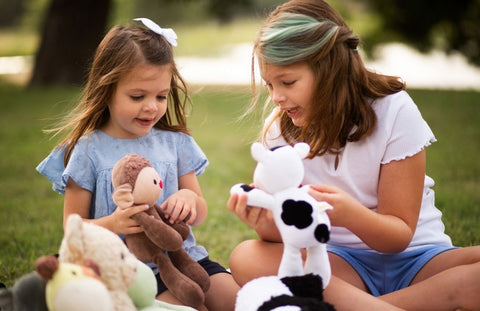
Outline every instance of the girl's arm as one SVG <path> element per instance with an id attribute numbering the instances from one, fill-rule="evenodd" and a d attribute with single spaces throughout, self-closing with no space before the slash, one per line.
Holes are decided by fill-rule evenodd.
<path id="1" fill-rule="evenodd" d="M 243 194 L 235 194 L 237 193 L 231 195 L 227 203 L 227 208 L 238 216 L 241 221 L 255 230 L 260 240 L 272 242 L 282 242 L 280 234 L 275 224 L 272 213 L 270 210 L 263 208 L 251 206 L 247 206 L 247 195 Z"/>
<path id="2" fill-rule="evenodd" d="M 199 183 L 194 171 L 188 173 L 179 177 L 179 190 L 168 198 L 161 204 L 161 208 L 172 223 L 179 221 L 183 221 L 187 219 L 186 223 L 193 226 L 200 225 L 206 219 L 208 212 L 207 203 L 203 197 Z"/>
<path id="3" fill-rule="evenodd" d="M 80 215 L 84 221 L 91 222 L 106 228 L 117 234 L 130 234 L 144 231 L 134 220 L 129 217 L 148 208 L 148 206 L 139 205 L 126 209 L 117 208 L 111 215 L 96 219 L 89 219 L 89 215 L 93 193 L 79 186 L 74 180 L 70 178 L 67 182 L 64 201 L 63 224 L 65 228 L 66 221 L 69 215 L 74 213 Z"/>
<path id="4" fill-rule="evenodd" d="M 323 185 L 314 185 L 309 193 L 318 200 L 324 200 L 331 204 L 334 208 L 328 212 L 332 225 L 345 227 L 355 234 L 365 243 L 373 249 L 381 252 L 390 253 L 400 252 L 408 246 L 415 232 L 422 200 L 425 174 L 425 152 L 424 150 L 411 157 L 382 165 L 379 178 L 377 211 L 372 211 L 361 204 L 346 193 L 334 187 Z"/>

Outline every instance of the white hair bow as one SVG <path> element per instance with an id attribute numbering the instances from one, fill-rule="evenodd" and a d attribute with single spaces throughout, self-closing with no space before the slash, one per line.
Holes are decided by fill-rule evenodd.
<path id="1" fill-rule="evenodd" d="M 173 29 L 169 28 L 162 28 L 154 22 L 151 20 L 147 18 L 137 18 L 133 19 L 136 21 L 140 21 L 148 28 L 154 32 L 158 34 L 163 36 L 172 46 L 177 46 L 177 36 Z"/>

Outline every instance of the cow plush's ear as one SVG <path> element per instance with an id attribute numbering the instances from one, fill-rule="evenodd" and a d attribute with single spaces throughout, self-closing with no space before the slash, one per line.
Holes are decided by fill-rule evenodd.
<path id="1" fill-rule="evenodd" d="M 294 149 L 299 156 L 303 159 L 306 158 L 310 150 L 310 148 L 308 144 L 306 143 L 300 142 L 302 143 L 297 143 L 294 145 Z"/>
<path id="2" fill-rule="evenodd" d="M 253 158 L 258 162 L 263 162 L 271 151 L 267 149 L 260 143 L 258 142 L 256 142 L 252 144 L 251 149 L 251 153 Z"/>

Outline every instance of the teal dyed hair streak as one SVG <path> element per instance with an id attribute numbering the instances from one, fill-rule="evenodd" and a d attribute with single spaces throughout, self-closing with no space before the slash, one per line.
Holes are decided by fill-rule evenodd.
<path id="1" fill-rule="evenodd" d="M 262 54 L 262 58 L 267 62 L 277 65 L 288 65 L 304 59 L 320 51 L 333 36 L 338 29 L 338 25 L 329 20 L 319 21 L 309 16 L 301 14 L 285 13 L 268 27 L 264 29 L 260 38 L 258 46 Z M 306 42 L 301 39 L 307 36 L 312 37 L 312 34 L 319 31 L 327 25 L 327 31 L 325 31 L 322 37 L 317 40 L 311 40 L 314 42 Z"/>

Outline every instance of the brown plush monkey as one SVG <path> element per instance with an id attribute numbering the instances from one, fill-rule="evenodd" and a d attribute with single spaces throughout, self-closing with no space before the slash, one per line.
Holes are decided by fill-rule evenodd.
<path id="1" fill-rule="evenodd" d="M 134 205 L 148 204 L 149 208 L 144 212 L 137 213 L 131 217 L 145 230 L 141 233 L 125 235 L 125 242 L 132 253 L 140 260 L 146 262 L 154 262 L 158 267 L 159 273 L 168 290 L 181 301 L 187 305 L 196 308 L 204 304 L 206 292 L 210 285 L 209 276 L 201 266 L 189 256 L 182 246 L 183 241 L 188 237 L 190 228 L 184 223 L 170 224 L 164 216 L 163 212 L 156 203 L 160 196 L 163 186 L 161 178 L 146 158 L 136 154 L 129 154 L 120 159 L 112 169 L 112 181 L 114 188 L 113 199 L 119 208 L 128 208 Z"/>

